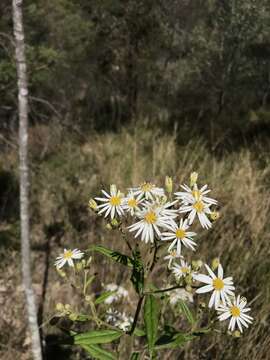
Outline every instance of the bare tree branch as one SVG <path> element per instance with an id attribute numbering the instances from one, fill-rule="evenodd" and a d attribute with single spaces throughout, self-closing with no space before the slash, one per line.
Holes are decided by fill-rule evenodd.
<path id="1" fill-rule="evenodd" d="M 13 23 L 15 43 L 18 83 L 18 96 L 19 118 L 19 146 L 20 168 L 20 208 L 21 230 L 21 250 L 22 272 L 22 280 L 26 298 L 29 328 L 31 332 L 32 342 L 32 349 L 34 360 L 42 360 L 42 355 L 40 337 L 38 326 L 34 292 L 33 293 L 31 274 L 31 257 L 30 250 L 29 227 L 29 180 L 28 157 L 28 93 L 27 70 L 25 52 L 24 34 L 22 8 L 23 0 L 13 0 Z"/>

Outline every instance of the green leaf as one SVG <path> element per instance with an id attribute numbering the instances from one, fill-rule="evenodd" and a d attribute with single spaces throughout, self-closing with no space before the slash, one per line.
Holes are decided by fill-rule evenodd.
<path id="1" fill-rule="evenodd" d="M 133 255 L 132 264 L 133 268 L 131 277 L 130 279 L 137 293 L 141 295 L 143 293 L 144 287 L 144 269 L 143 264 L 139 250 L 138 249 L 134 251 L 133 250 Z"/>
<path id="2" fill-rule="evenodd" d="M 123 335 L 123 331 L 113 330 L 94 330 L 96 331 L 91 331 L 75 335 L 74 338 L 74 343 L 78 345 L 88 345 L 97 344 L 108 343 L 113 341 L 119 338 Z"/>
<path id="3" fill-rule="evenodd" d="M 102 246 L 98 245 L 94 245 L 89 248 L 90 251 L 95 251 L 100 253 L 106 256 L 114 261 L 126 266 L 131 267 L 133 267 L 132 259 L 128 256 L 120 253 L 120 252 L 112 250 Z"/>
<path id="4" fill-rule="evenodd" d="M 97 345 L 82 345 L 82 348 L 88 352 L 94 359 L 101 360 L 117 360 L 117 357 L 114 356 L 113 353 L 103 349 Z"/>
<path id="5" fill-rule="evenodd" d="M 193 325 L 195 322 L 195 320 L 191 312 L 186 304 L 182 299 L 181 301 L 180 299 L 179 304 L 181 311 L 185 316 L 190 324 Z"/>
<path id="6" fill-rule="evenodd" d="M 106 292 L 105 292 L 98 297 L 95 301 L 94 303 L 97 304 L 99 304 L 103 302 L 109 297 L 117 292 L 118 291 L 108 291 Z"/>
<path id="7" fill-rule="evenodd" d="M 187 334 L 177 333 L 173 334 L 165 333 L 158 339 L 155 345 L 155 349 L 157 350 L 169 348 L 173 349 L 174 348 L 178 348 L 182 346 L 187 342 L 190 341 L 196 337 L 191 334 Z"/>
<path id="8" fill-rule="evenodd" d="M 144 319 L 146 332 L 148 343 L 148 345 L 150 352 L 153 350 L 155 342 L 157 337 L 158 327 L 158 319 L 159 311 L 157 302 L 156 298 L 152 295 L 147 295 L 144 307 Z"/>
<path id="9" fill-rule="evenodd" d="M 139 360 L 140 354 L 139 352 L 133 352 L 130 358 L 130 360 Z"/>

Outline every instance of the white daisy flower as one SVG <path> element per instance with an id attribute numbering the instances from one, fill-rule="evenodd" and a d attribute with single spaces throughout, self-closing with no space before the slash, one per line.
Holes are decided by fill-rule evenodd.
<path id="1" fill-rule="evenodd" d="M 211 222 L 207 216 L 207 214 L 211 215 L 210 204 L 205 203 L 201 200 L 197 200 L 193 198 L 190 199 L 191 205 L 183 205 L 179 208 L 180 213 L 185 213 L 189 212 L 188 219 L 188 221 L 190 225 L 192 224 L 194 220 L 196 215 L 197 215 L 202 227 L 207 229 L 212 227 L 210 226 L 212 226 Z"/>
<path id="2" fill-rule="evenodd" d="M 188 263 L 181 259 L 180 261 L 180 265 L 178 264 L 174 264 L 172 268 L 172 271 L 176 279 L 178 280 L 182 277 L 186 277 L 190 272 L 191 271 L 191 267 Z"/>
<path id="3" fill-rule="evenodd" d="M 140 234 L 142 242 L 143 241 L 147 244 L 150 240 L 153 244 L 155 235 L 160 239 L 161 234 L 159 228 L 167 228 L 171 223 L 172 219 L 169 217 L 161 215 L 159 210 L 149 206 L 136 213 L 136 215 L 142 219 L 138 222 L 128 227 L 130 232 L 136 231 L 135 238 L 137 238 Z"/>
<path id="4" fill-rule="evenodd" d="M 164 198 L 160 201 L 156 201 L 151 203 L 147 201 L 145 202 L 145 206 L 147 207 L 151 207 L 157 210 L 161 216 L 172 217 L 170 218 L 175 219 L 178 215 L 178 210 L 172 209 L 171 208 L 177 201 L 178 200 L 171 202 L 162 201 Z"/>
<path id="5" fill-rule="evenodd" d="M 120 315 L 122 315 L 120 319 L 115 324 L 117 327 L 123 331 L 128 331 L 130 328 L 133 322 L 133 317 L 129 316 L 126 315 L 125 312 Z"/>
<path id="6" fill-rule="evenodd" d="M 125 312 L 121 313 L 119 311 L 109 308 L 106 312 L 106 321 L 111 324 L 119 328 L 124 331 L 128 331 L 133 321 L 133 317 L 131 317 L 127 316 Z"/>
<path id="7" fill-rule="evenodd" d="M 139 205 L 140 204 L 141 204 L 143 200 L 135 197 L 134 195 L 135 194 L 131 192 L 126 196 L 128 197 L 124 198 L 124 202 L 123 209 L 125 210 L 133 216 L 134 216 L 135 213 L 140 210 Z"/>
<path id="8" fill-rule="evenodd" d="M 123 208 L 124 202 L 124 198 L 122 193 L 118 190 L 117 189 L 115 185 L 111 185 L 110 189 L 110 193 L 109 195 L 106 191 L 102 190 L 102 192 L 105 196 L 105 198 L 96 197 L 95 199 L 101 202 L 103 202 L 103 204 L 98 205 L 99 213 L 99 214 L 103 214 L 105 211 L 105 218 L 110 214 L 112 220 L 114 218 L 117 213 L 120 216 L 124 214 Z"/>
<path id="9" fill-rule="evenodd" d="M 235 327 L 235 325 L 237 325 L 241 333 L 243 330 L 242 325 L 247 328 L 248 328 L 249 324 L 252 323 L 253 319 L 252 317 L 246 314 L 246 313 L 250 311 L 250 308 L 246 308 L 247 303 L 245 299 L 242 299 L 239 294 L 231 303 L 230 299 L 226 304 L 220 306 L 217 310 L 220 314 L 218 318 L 221 322 L 230 318 L 229 327 L 228 325 L 228 330 L 233 331 L 234 331 Z"/>
<path id="10" fill-rule="evenodd" d="M 171 267 L 172 262 L 176 260 L 178 258 L 183 258 L 183 256 L 182 256 L 179 254 L 178 254 L 176 250 L 171 250 L 168 255 L 164 257 L 164 260 L 169 260 L 168 265 L 169 270 Z"/>
<path id="11" fill-rule="evenodd" d="M 119 314 L 118 316 L 119 312 L 118 311 L 111 308 L 109 308 L 106 312 L 106 320 L 108 323 L 115 324 L 115 322 L 117 321 Z"/>
<path id="12" fill-rule="evenodd" d="M 117 301 L 118 301 L 122 298 L 124 298 L 128 297 L 128 291 L 124 288 L 121 286 L 116 285 L 118 284 L 110 283 L 112 284 L 107 284 L 105 287 L 106 291 L 109 291 L 114 292 L 113 294 L 106 298 L 105 302 L 103 303 L 110 304 Z"/>
<path id="13" fill-rule="evenodd" d="M 194 199 L 197 201 L 200 200 L 205 203 L 208 204 L 213 205 L 211 204 L 217 205 L 218 202 L 214 199 L 210 198 L 206 195 L 212 190 L 208 189 L 207 190 L 208 185 L 205 185 L 200 189 L 199 190 L 197 184 L 194 184 L 193 189 L 192 189 L 185 184 L 180 186 L 186 191 L 182 192 L 176 192 L 175 194 L 178 199 L 185 205 L 192 204 Z"/>
<path id="14" fill-rule="evenodd" d="M 181 219 L 179 225 L 177 225 L 175 221 L 173 221 L 169 229 L 169 231 L 162 233 L 162 237 L 161 240 L 166 241 L 172 241 L 168 249 L 168 251 L 172 250 L 175 246 L 178 254 L 181 254 L 181 242 L 185 246 L 195 251 L 195 246 L 197 245 L 192 239 L 196 234 L 195 232 L 191 232 L 186 230 L 190 227 L 189 226 L 186 218 L 185 220 Z"/>
<path id="15" fill-rule="evenodd" d="M 145 182 L 136 188 L 132 188 L 128 190 L 132 192 L 133 192 L 136 197 L 137 195 L 139 199 L 145 198 L 147 200 L 149 199 L 154 200 L 155 197 L 160 197 L 164 196 L 165 193 L 163 188 L 156 187 L 155 185 L 149 182 Z"/>
<path id="16" fill-rule="evenodd" d="M 194 274 L 193 279 L 204 283 L 208 285 L 203 286 L 196 290 L 196 293 L 202 293 L 213 292 L 210 299 L 209 304 L 209 308 L 215 307 L 217 309 L 221 301 L 225 304 L 229 297 L 234 295 L 234 289 L 232 277 L 223 278 L 223 269 L 220 263 L 218 266 L 218 277 L 215 274 L 207 264 L 204 264 L 210 276 L 202 274 Z"/>
<path id="17" fill-rule="evenodd" d="M 176 289 L 170 292 L 169 297 L 169 301 L 171 305 L 175 305 L 179 300 L 187 301 L 193 303 L 193 295 L 189 292 L 183 288 L 178 288 L 180 289 Z"/>
<path id="18" fill-rule="evenodd" d="M 58 269 L 62 268 L 67 262 L 70 267 L 74 267 L 74 263 L 73 260 L 77 260 L 82 258 L 84 254 L 84 253 L 77 249 L 72 250 L 68 249 L 69 250 L 65 249 L 64 250 L 63 254 L 62 254 L 56 258 L 55 265 Z"/>

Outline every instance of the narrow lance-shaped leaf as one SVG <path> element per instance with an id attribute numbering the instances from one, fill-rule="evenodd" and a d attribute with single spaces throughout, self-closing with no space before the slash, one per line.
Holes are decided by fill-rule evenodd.
<path id="1" fill-rule="evenodd" d="M 195 338 L 195 336 L 191 334 L 187 334 L 178 333 L 171 335 L 171 336 L 167 334 L 162 335 L 157 341 L 155 345 L 155 349 L 158 350 L 169 348 L 174 349 L 174 348 L 178 348 L 182 346 L 187 342 L 190 341 Z"/>
<path id="2" fill-rule="evenodd" d="M 149 350 L 152 351 L 153 348 L 157 337 L 158 327 L 158 319 L 159 311 L 157 302 L 156 298 L 152 295 L 148 295 L 145 302 L 144 309 L 144 319 L 146 332 L 148 343 Z"/>
<path id="3" fill-rule="evenodd" d="M 113 330 L 94 330 L 96 331 L 91 331 L 80 334 L 75 335 L 74 338 L 74 343 L 78 345 L 88 345 L 97 344 L 108 343 L 113 341 L 119 338 L 123 335 L 123 331 Z"/>
<path id="4" fill-rule="evenodd" d="M 82 348 L 90 354 L 94 359 L 101 360 L 117 360 L 117 357 L 112 353 L 108 351 L 103 349 L 97 345 L 82 345 Z"/>
<path id="5" fill-rule="evenodd" d="M 179 305 L 181 309 L 181 311 L 185 316 L 189 323 L 192 325 L 195 323 L 195 320 L 190 310 L 186 304 L 183 300 L 179 300 Z"/>
<path id="6" fill-rule="evenodd" d="M 111 259 L 116 262 L 129 267 L 133 267 L 132 259 L 128 256 L 121 253 L 117 251 L 115 251 L 99 245 L 94 245 L 89 248 L 90 251 L 95 251 L 100 253 Z"/>

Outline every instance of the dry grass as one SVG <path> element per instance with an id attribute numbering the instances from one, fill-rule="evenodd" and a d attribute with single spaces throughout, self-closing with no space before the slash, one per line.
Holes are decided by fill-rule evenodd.
<path id="1" fill-rule="evenodd" d="M 41 128 L 42 137 L 38 137 L 39 129 L 34 129 L 32 148 L 33 163 L 32 170 L 32 210 L 33 250 L 35 265 L 34 282 L 41 300 L 42 296 L 40 288 L 44 279 L 45 259 L 49 249 L 49 273 L 43 319 L 48 318 L 56 302 L 73 298 L 70 289 L 61 287 L 52 267 L 53 259 L 65 243 L 82 248 L 95 241 L 126 252 L 125 245 L 121 243 L 114 232 L 104 231 L 103 222 L 88 213 L 86 204 L 89 198 L 97 193 L 101 186 L 106 187 L 110 183 L 115 183 L 122 188 L 137 184 L 146 179 L 153 180 L 162 186 L 165 175 L 172 175 L 176 184 L 186 180 L 189 173 L 194 170 L 198 171 L 203 182 L 207 182 L 213 190 L 215 197 L 220 200 L 222 217 L 212 231 L 201 233 L 199 240 L 200 244 L 196 256 L 208 262 L 215 257 L 220 257 L 228 272 L 233 274 L 239 291 L 252 302 L 253 314 L 256 320 L 254 324 L 241 339 L 229 338 L 217 333 L 213 336 L 208 336 L 187 346 L 183 352 L 175 351 L 169 354 L 170 359 L 184 358 L 189 359 L 251 359 L 262 360 L 268 358 L 269 338 L 268 333 L 270 304 L 269 215 L 270 208 L 269 185 L 269 165 L 258 146 L 256 152 L 247 149 L 217 157 L 209 151 L 199 139 L 192 140 L 184 146 L 177 146 L 175 136 L 159 136 L 140 129 L 133 135 L 128 133 L 96 135 L 82 142 L 69 136 L 58 129 L 47 129 Z M 11 282 L 15 290 L 13 295 L 7 290 L 2 291 L 3 299 L 1 306 L 6 316 L 0 320 L 1 333 L 0 346 L 0 357 L 11 359 L 22 359 L 27 345 L 23 315 L 22 297 L 17 298 L 19 282 L 19 270 L 14 270 L 14 263 L 20 261 L 17 249 L 13 245 L 1 250 L 2 254 L 13 254 L 12 264 L 8 261 L 1 265 L 5 286 Z M 96 268 L 104 282 L 124 282 L 126 287 L 130 288 L 126 274 L 108 264 L 107 260 L 100 258 Z M 13 171 L 15 163 L 15 153 L 8 153 L 2 167 Z M 20 326 L 16 332 L 7 331 L 6 322 L 12 323 L 14 317 Z M 13 312 L 10 313 L 10 298 L 13 299 Z M 130 310 L 132 311 L 134 295 L 131 295 Z M 40 142 L 45 133 L 47 138 Z M 70 359 L 77 359 L 75 353 Z M 45 328 L 49 333 L 52 328 Z"/>

